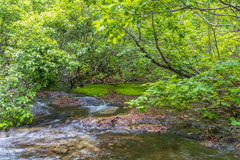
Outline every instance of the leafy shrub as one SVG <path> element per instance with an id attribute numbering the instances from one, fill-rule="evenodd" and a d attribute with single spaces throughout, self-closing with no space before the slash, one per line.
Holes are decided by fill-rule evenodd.
<path id="1" fill-rule="evenodd" d="M 235 118 L 233 117 L 230 118 L 230 119 L 232 123 L 230 123 L 234 126 L 235 125 L 240 125 L 240 122 L 237 122 Z"/>
<path id="2" fill-rule="evenodd" d="M 139 108 L 145 108 L 144 103 L 149 103 L 156 106 L 161 107 L 174 109 L 178 110 L 187 109 L 191 109 L 191 103 L 200 103 L 205 105 L 205 108 L 201 108 L 202 118 L 208 118 L 213 119 L 217 117 L 216 111 L 221 110 L 232 114 L 237 115 L 237 108 L 240 107 L 240 63 L 237 61 L 232 60 L 232 61 L 217 63 L 211 67 L 208 71 L 203 72 L 200 74 L 191 78 L 182 79 L 177 77 L 176 75 L 170 77 L 166 80 L 162 80 L 155 83 L 149 84 L 149 89 L 141 96 L 137 99 L 129 102 L 130 106 L 137 105 L 142 107 Z"/>

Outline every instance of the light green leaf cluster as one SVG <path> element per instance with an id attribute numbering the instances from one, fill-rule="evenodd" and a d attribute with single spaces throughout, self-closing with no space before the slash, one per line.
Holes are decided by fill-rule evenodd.
<path id="1" fill-rule="evenodd" d="M 111 0 L 99 1 L 75 0 L 71 1 L 67 0 L 58 1 L 48 0 L 35 1 L 23 0 L 5 0 L 0 2 L 0 101 L 1 125 L 4 129 L 7 125 L 16 125 L 31 121 L 30 108 L 31 101 L 39 90 L 44 87 L 55 87 L 60 80 L 70 81 L 72 85 L 79 82 L 82 87 L 85 79 L 104 83 L 111 81 L 122 83 L 127 82 L 157 82 L 149 84 L 149 88 L 144 94 L 134 101 L 130 101 L 130 105 L 137 105 L 141 112 L 150 107 L 146 103 L 161 107 L 167 107 L 177 109 L 190 109 L 193 103 L 201 103 L 205 105 L 201 110 L 203 118 L 208 117 L 213 119 L 216 115 L 216 111 L 220 110 L 237 115 L 237 109 L 239 105 L 239 88 L 240 84 L 239 75 L 239 27 L 239 7 L 230 5 L 238 2 L 234 0 L 228 6 L 223 2 L 203 0 L 184 1 L 172 0 L 157 1 L 135 0 Z M 119 88 L 118 93 L 126 91 Z"/>
<path id="2" fill-rule="evenodd" d="M 153 84 L 149 84 L 149 89 L 141 96 L 137 99 L 128 103 L 131 105 L 139 105 L 141 106 L 146 103 L 149 103 L 156 106 L 164 107 L 168 107 L 174 109 L 180 110 L 187 109 L 191 109 L 194 103 L 199 103 L 208 107 L 206 108 L 201 108 L 202 116 L 203 118 L 207 117 L 213 119 L 217 117 L 216 111 L 215 113 L 214 110 L 219 109 L 223 111 L 228 112 L 235 114 L 238 107 L 240 107 L 240 87 L 235 85 L 240 82 L 240 63 L 237 61 L 228 61 L 217 64 L 207 71 L 200 74 L 194 77 L 187 79 L 180 79 L 175 75 L 167 79 L 167 81 L 159 81 Z"/>
<path id="3" fill-rule="evenodd" d="M 31 123 L 33 118 L 30 111 L 32 100 L 36 95 L 36 91 L 37 91 L 44 87 L 55 86 L 59 80 L 59 70 L 61 67 L 70 68 L 75 67 L 76 64 L 73 60 L 74 56 L 67 53 L 66 51 L 59 49 L 57 40 L 51 37 L 57 32 L 54 27 L 71 29 L 71 23 L 65 19 L 63 11 L 56 12 L 56 7 L 52 10 L 48 11 L 44 8 L 48 1 L 43 1 L 34 4 L 30 4 L 29 9 L 25 8 L 28 3 L 27 1 L 13 1 L 9 0 L 2 3 L 1 7 L 5 9 L 5 12 L 0 13 L 1 20 L 7 23 L 9 25 L 1 28 L 1 37 L 0 41 L 6 43 L 1 43 L 1 49 L 0 60 L 1 64 L 0 69 L 0 127 L 5 129 L 7 126 L 20 125 L 25 123 L 27 124 Z"/>
<path id="4" fill-rule="evenodd" d="M 143 112 L 144 108 L 144 103 L 150 103 L 156 106 L 167 107 L 178 109 L 190 109 L 192 103 L 202 103 L 207 107 L 200 109 L 204 117 L 213 118 L 217 116 L 216 111 L 220 110 L 237 115 L 237 108 L 239 105 L 239 88 L 240 84 L 239 77 L 239 42 L 238 37 L 239 27 L 238 12 L 233 9 L 231 5 L 226 7 L 223 2 L 201 0 L 201 2 L 197 1 L 171 1 L 165 0 L 164 2 L 139 0 L 117 0 L 106 2 L 98 1 L 89 4 L 95 9 L 95 15 L 100 15 L 100 19 L 94 22 L 97 32 L 108 36 L 108 42 L 112 42 L 112 45 L 121 44 L 123 40 L 133 40 L 128 42 L 135 46 L 139 52 L 135 52 L 136 56 L 148 59 L 158 67 L 165 70 L 165 76 L 160 79 L 159 82 L 152 84 L 147 92 L 136 100 L 130 102 L 131 105 L 137 105 Z M 231 1 L 232 5 L 238 1 Z"/>

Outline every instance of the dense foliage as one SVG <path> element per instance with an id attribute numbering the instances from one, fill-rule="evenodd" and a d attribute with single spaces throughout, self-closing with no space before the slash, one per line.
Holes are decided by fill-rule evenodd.
<path id="1" fill-rule="evenodd" d="M 5 0 L 0 2 L 0 96 L 1 120 L 0 127 L 4 128 L 8 126 L 31 122 L 33 117 L 30 112 L 31 103 L 38 90 L 49 87 L 55 87 L 59 81 L 70 81 L 73 88 L 75 83 L 83 87 L 86 80 L 96 83 L 114 83 L 119 84 L 127 82 L 134 82 L 147 83 L 148 89 L 143 95 L 128 104 L 137 106 L 143 111 L 148 107 L 147 103 L 160 107 L 166 107 L 179 110 L 192 108 L 192 104 L 200 103 L 205 106 L 200 108 L 203 117 L 216 118 L 218 111 L 231 113 L 235 117 L 239 114 L 240 100 L 240 74 L 239 33 L 240 29 L 239 16 L 240 8 L 238 1 L 192 0 L 157 1 L 137 0 L 107 0 L 103 1 L 89 0 L 61 0 L 56 2 L 52 0 Z"/>

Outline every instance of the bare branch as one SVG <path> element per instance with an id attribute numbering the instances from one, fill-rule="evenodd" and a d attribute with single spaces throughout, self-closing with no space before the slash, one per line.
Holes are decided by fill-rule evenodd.
<path id="1" fill-rule="evenodd" d="M 221 0 L 219 0 L 221 3 L 233 8 L 239 11 L 240 11 L 240 8 L 237 8 L 240 6 L 236 5 L 233 5 L 229 3 L 225 2 Z"/>
<path id="2" fill-rule="evenodd" d="M 230 26 L 230 24 L 213 24 L 203 17 L 201 13 L 198 13 L 197 11 L 193 11 L 196 13 L 207 23 L 212 26 L 218 27 L 219 26 Z"/>

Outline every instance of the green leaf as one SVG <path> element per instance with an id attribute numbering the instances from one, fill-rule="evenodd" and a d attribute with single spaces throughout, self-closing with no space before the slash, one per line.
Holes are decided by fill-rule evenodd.
<path id="1" fill-rule="evenodd" d="M 116 7 L 118 6 L 115 5 L 110 8 L 111 12 L 115 12 L 116 11 Z"/>
<path id="2" fill-rule="evenodd" d="M 234 117 L 230 117 L 231 122 L 232 121 L 231 125 L 240 125 L 240 122 L 237 122 Z"/>
<path id="3" fill-rule="evenodd" d="M 117 42 L 117 38 L 115 36 L 113 39 L 113 44 L 116 44 Z"/>

